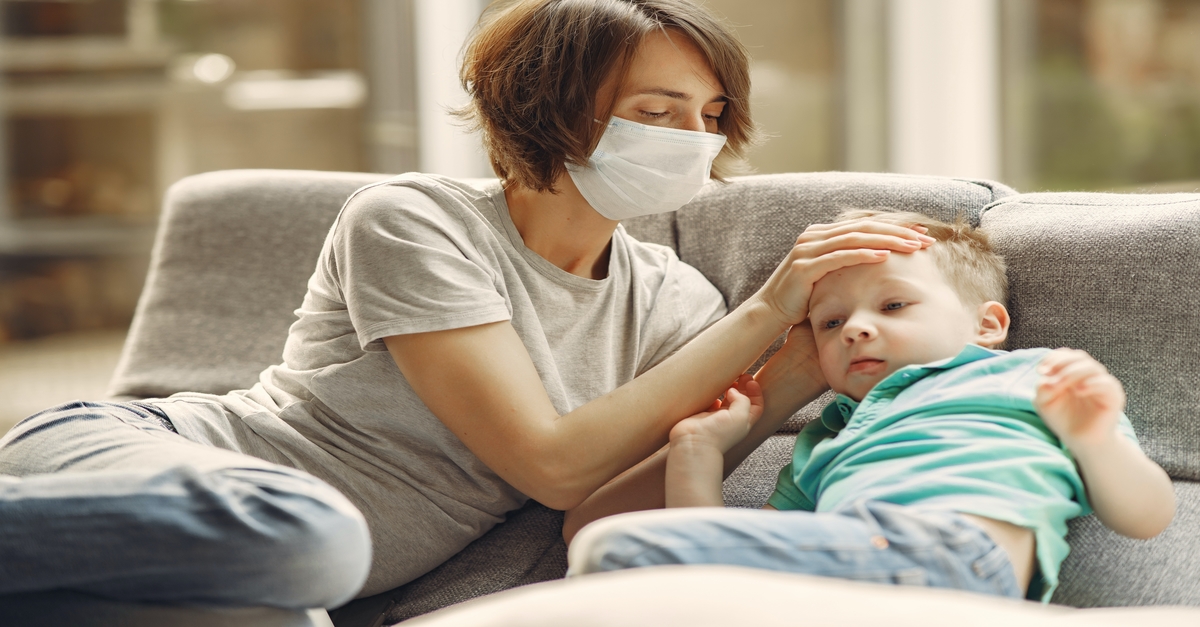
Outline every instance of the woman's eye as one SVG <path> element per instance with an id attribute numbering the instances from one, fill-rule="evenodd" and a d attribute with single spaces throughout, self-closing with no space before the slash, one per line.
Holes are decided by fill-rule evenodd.
<path id="1" fill-rule="evenodd" d="M 908 303 L 900 302 L 893 302 L 885 305 L 884 309 L 888 311 L 893 311 L 898 310 L 906 306 Z"/>
<path id="2" fill-rule="evenodd" d="M 667 116 L 669 112 L 660 112 L 644 111 L 640 111 L 641 115 L 648 118 L 655 119 L 661 118 Z"/>
<path id="3" fill-rule="evenodd" d="M 707 120 L 717 122 L 715 121 L 719 121 L 720 115 L 718 114 L 719 115 L 704 114 L 704 118 Z"/>

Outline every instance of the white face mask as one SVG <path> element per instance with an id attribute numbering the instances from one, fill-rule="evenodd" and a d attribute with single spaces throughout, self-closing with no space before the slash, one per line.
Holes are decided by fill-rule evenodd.
<path id="1" fill-rule="evenodd" d="M 614 117 L 609 123 L 586 167 L 567 165 L 568 173 L 587 202 L 602 215 L 612 220 L 621 220 L 638 216 L 675 211 L 691 200 L 709 179 L 712 163 L 727 141 L 725 135 L 644 125 Z"/>

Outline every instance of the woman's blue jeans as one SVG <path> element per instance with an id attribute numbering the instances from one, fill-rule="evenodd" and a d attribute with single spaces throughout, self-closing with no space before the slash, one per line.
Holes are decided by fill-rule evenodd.
<path id="1" fill-rule="evenodd" d="M 42 412 L 18 424 L 0 442 L 0 594 L 69 589 L 127 601 L 180 602 L 236 606 L 264 605 L 288 608 L 333 607 L 352 599 L 366 579 L 370 565 L 370 541 L 366 524 L 358 510 L 335 489 L 306 473 L 232 451 L 192 442 L 175 433 L 164 416 L 149 404 L 74 402 Z"/>
<path id="2" fill-rule="evenodd" d="M 861 501 L 834 513 L 792 512 L 713 508 L 685 508 L 625 514 L 596 521 L 579 532 L 569 549 L 570 575 L 655 565 L 678 564 L 725 564 L 862 581 L 951 588 L 1023 599 L 1006 552 L 992 541 L 982 529 L 954 512 L 923 511 L 876 501 Z"/>

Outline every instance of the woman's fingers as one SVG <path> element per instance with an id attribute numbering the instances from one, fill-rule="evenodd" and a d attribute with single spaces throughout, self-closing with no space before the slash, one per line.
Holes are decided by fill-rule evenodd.
<path id="1" fill-rule="evenodd" d="M 828 224 L 820 224 L 812 225 L 803 232 L 796 240 L 796 244 L 800 245 L 829 240 L 848 235 L 859 235 L 878 236 L 900 240 L 918 242 L 922 247 L 934 243 L 934 239 L 923 233 L 928 230 L 918 226 L 913 228 L 865 219 Z"/>
<path id="2" fill-rule="evenodd" d="M 796 255 L 805 258 L 815 258 L 838 250 L 853 249 L 871 249 L 890 250 L 906 253 L 914 252 L 927 246 L 931 243 L 915 238 L 909 238 L 894 234 L 854 231 L 845 233 L 836 234 L 809 241 L 797 243 L 794 249 Z"/>
<path id="3" fill-rule="evenodd" d="M 793 260 L 793 267 L 804 276 L 806 285 L 810 289 L 818 281 L 828 273 L 847 267 L 867 263 L 879 263 L 885 261 L 892 251 L 870 248 L 835 250 L 813 258 Z"/>

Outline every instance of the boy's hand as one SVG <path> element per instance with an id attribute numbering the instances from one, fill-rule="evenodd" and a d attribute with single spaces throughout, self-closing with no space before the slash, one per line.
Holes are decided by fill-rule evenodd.
<path id="1" fill-rule="evenodd" d="M 688 441 L 694 444 L 701 444 L 713 446 L 723 454 L 747 435 L 753 425 L 762 414 L 764 402 L 761 387 L 750 375 L 742 375 L 734 385 L 726 393 L 723 401 L 715 401 L 709 411 L 698 413 L 677 423 L 669 433 L 672 444 Z"/>
<path id="2" fill-rule="evenodd" d="M 1037 388 L 1034 404 L 1043 421 L 1067 447 L 1073 450 L 1076 444 L 1086 444 L 1100 441 L 1115 435 L 1119 415 L 1124 410 L 1126 398 L 1123 386 L 1105 367 L 1085 352 L 1061 347 L 1047 355 L 1037 368 L 1042 377 Z"/>

